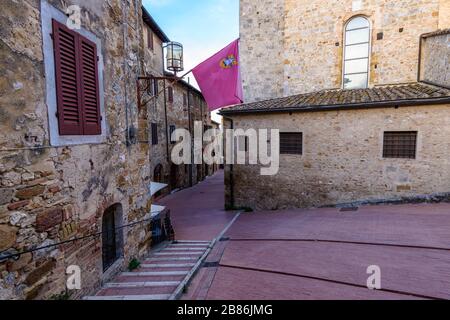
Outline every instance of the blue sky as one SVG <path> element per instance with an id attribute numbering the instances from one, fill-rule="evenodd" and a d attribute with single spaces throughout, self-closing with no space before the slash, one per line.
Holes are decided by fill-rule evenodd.
<path id="1" fill-rule="evenodd" d="M 182 42 L 184 48 L 185 70 L 187 71 L 206 59 L 239 37 L 239 0 L 143 0 L 144 6 L 172 41 Z M 194 84 L 192 73 L 189 76 L 192 83 Z"/>

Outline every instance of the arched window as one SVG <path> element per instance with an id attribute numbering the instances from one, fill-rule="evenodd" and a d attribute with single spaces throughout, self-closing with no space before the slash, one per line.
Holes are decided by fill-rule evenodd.
<path id="1" fill-rule="evenodd" d="M 350 89 L 367 88 L 368 84 L 369 68 L 370 38 L 370 23 L 365 17 L 357 16 L 348 21 L 345 28 L 344 43 L 343 89 Z"/>

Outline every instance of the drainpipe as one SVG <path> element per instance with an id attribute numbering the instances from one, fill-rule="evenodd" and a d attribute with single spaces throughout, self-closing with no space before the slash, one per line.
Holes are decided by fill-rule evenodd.
<path id="1" fill-rule="evenodd" d="M 170 162 L 169 150 L 169 146 L 168 129 L 168 122 L 167 109 L 166 90 L 166 80 L 164 80 L 164 86 L 163 84 L 164 90 L 164 105 L 165 123 L 165 129 L 166 147 L 166 151 L 167 161 Z"/>
<path id="2" fill-rule="evenodd" d="M 422 46 L 423 40 L 424 38 L 422 34 L 419 39 L 419 46 L 418 63 L 418 69 L 417 82 L 420 82 L 421 80 L 421 75 L 422 53 Z"/>
<path id="3" fill-rule="evenodd" d="M 129 123 L 128 106 L 127 85 L 127 80 L 128 71 L 126 58 L 126 54 L 124 54 L 123 61 L 123 67 L 125 79 L 124 84 L 124 98 L 125 104 L 126 136 L 126 140 L 127 146 L 132 144 L 129 144 L 130 140 Z M 127 49 L 127 18 L 126 14 L 127 10 L 125 8 L 125 3 L 126 2 L 122 1 L 122 9 L 123 17 L 122 15 L 123 20 L 122 22 L 123 36 L 124 52 L 128 52 Z"/>

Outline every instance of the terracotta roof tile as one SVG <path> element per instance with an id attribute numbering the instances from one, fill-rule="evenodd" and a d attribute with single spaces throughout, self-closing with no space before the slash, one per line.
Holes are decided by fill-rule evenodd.
<path id="1" fill-rule="evenodd" d="M 242 113 L 277 112 L 302 111 L 314 111 L 359 108 L 363 109 L 374 107 L 389 107 L 399 105 L 415 105 L 440 104 L 450 103 L 450 89 L 420 82 L 416 83 L 389 85 L 364 89 L 342 90 L 327 90 L 262 101 L 232 106 L 221 110 L 219 114 L 228 115 Z"/>

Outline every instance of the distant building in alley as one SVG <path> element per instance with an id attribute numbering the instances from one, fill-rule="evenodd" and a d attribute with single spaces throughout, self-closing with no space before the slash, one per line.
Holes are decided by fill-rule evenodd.
<path id="1" fill-rule="evenodd" d="M 189 130 L 193 135 L 195 122 L 202 122 L 202 128 L 211 124 L 211 117 L 205 101 L 200 91 L 185 81 L 174 82 L 171 78 L 173 74 L 164 70 L 163 45 L 170 41 L 148 12 L 144 8 L 143 17 L 146 26 L 144 30 L 145 63 L 144 74 L 150 77 L 155 77 L 151 81 L 150 87 L 153 93 L 159 94 L 157 98 L 149 102 L 149 117 L 151 150 L 150 150 L 152 181 L 167 183 L 170 187 L 157 195 L 177 189 L 191 186 L 203 180 L 207 176 L 213 173 L 213 169 L 205 165 L 176 165 L 171 162 L 170 157 L 175 141 L 171 140 L 170 134 L 179 127 Z"/>

